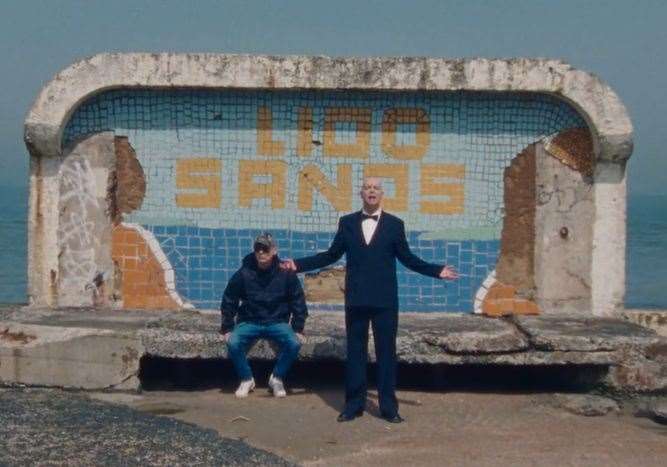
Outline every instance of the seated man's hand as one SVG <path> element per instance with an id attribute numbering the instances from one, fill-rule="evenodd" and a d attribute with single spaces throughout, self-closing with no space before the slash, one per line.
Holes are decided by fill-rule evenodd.
<path id="1" fill-rule="evenodd" d="M 301 333 L 296 333 L 297 340 L 302 344 L 304 344 L 306 340 L 305 336 Z"/>
<path id="2" fill-rule="evenodd" d="M 223 337 L 224 342 L 228 342 L 231 336 L 231 331 L 220 331 L 220 334 L 222 334 L 222 339 Z"/>
<path id="3" fill-rule="evenodd" d="M 296 265 L 292 259 L 286 259 L 280 262 L 280 268 L 283 270 L 292 271 L 296 273 L 297 269 Z"/>
<path id="4" fill-rule="evenodd" d="M 451 266 L 444 266 L 439 275 L 440 280 L 441 279 L 448 279 L 452 280 L 458 278 L 458 274 L 455 269 Z"/>

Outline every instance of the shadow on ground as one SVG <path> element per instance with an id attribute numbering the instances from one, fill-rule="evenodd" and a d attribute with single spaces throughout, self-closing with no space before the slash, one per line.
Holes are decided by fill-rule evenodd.
<path id="1" fill-rule="evenodd" d="M 400 364 L 398 371 L 398 390 L 411 390 L 445 392 L 458 391 L 485 393 L 524 393 L 587 392 L 593 390 L 607 372 L 607 366 L 584 365 L 574 366 L 456 365 L 414 365 Z M 223 359 L 174 359 L 143 357 L 141 364 L 140 380 L 143 389 L 149 391 L 195 391 L 218 388 L 223 392 L 232 394 L 238 382 L 231 362 Z M 326 404 L 338 411 L 343 407 L 344 363 L 337 361 L 318 361 L 314 362 L 296 362 L 291 371 L 288 386 L 293 387 L 292 395 L 296 396 L 303 392 L 318 394 Z M 262 361 L 250 361 L 258 387 L 265 387 L 272 368 L 272 362 Z M 371 414 L 378 413 L 377 401 L 370 392 L 367 409 Z M 369 387 L 375 386 L 375 364 L 368 364 Z M 398 401 L 402 404 L 410 404 L 410 400 Z"/>

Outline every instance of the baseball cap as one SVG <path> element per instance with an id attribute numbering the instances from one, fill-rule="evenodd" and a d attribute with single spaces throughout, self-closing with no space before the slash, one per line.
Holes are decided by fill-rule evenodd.
<path id="1" fill-rule="evenodd" d="M 255 238 L 253 248 L 254 250 L 261 249 L 270 249 L 276 246 L 275 242 L 271 234 L 267 232 L 263 232 Z"/>

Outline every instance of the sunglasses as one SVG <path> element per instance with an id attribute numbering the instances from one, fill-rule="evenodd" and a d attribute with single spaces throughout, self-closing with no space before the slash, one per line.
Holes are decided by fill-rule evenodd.
<path id="1" fill-rule="evenodd" d="M 271 249 L 271 248 L 265 245 L 261 244 L 255 244 L 253 248 L 254 252 L 257 253 L 269 253 Z"/>

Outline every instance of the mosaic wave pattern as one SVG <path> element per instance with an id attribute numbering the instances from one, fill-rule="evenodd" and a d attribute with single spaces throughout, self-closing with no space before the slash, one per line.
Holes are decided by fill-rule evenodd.
<path id="1" fill-rule="evenodd" d="M 199 308 L 218 308 L 221 293 L 259 230 L 269 229 L 278 237 L 281 257 L 299 257 L 328 248 L 340 215 L 360 208 L 358 193 L 364 174 L 383 176 L 388 210 L 404 218 L 412 250 L 427 261 L 451 264 L 461 272 L 461 280 L 446 283 L 417 275 L 399 266 L 399 296 L 402 311 L 471 311 L 475 291 L 494 268 L 498 254 L 503 212 L 503 170 L 527 145 L 568 128 L 586 126 L 574 109 L 553 97 L 516 94 L 226 91 L 175 91 L 123 90 L 103 93 L 85 102 L 75 113 L 65 129 L 66 144 L 86 134 L 109 130 L 128 138 L 144 171 L 147 187 L 142 206 L 125 219 L 152 231 L 175 270 L 177 292 Z M 321 305 L 313 308 L 341 308 L 335 305 Z"/>

